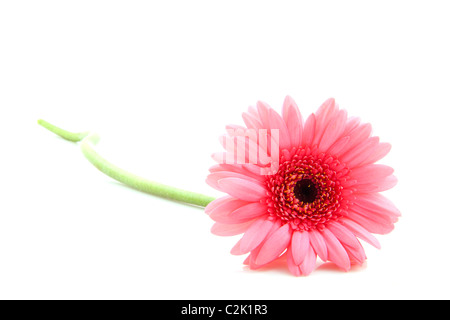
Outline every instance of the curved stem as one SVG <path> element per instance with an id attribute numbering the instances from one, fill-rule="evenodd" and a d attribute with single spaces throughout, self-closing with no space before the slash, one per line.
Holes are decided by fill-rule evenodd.
<path id="1" fill-rule="evenodd" d="M 75 133 L 70 132 L 55 126 L 43 120 L 38 120 L 38 123 L 47 129 L 67 140 L 75 142 L 81 141 L 80 146 L 85 157 L 99 170 L 112 178 L 125 184 L 133 188 L 150 194 L 185 203 L 204 207 L 209 203 L 215 199 L 209 196 L 173 187 L 145 179 L 120 168 L 109 162 L 98 154 L 93 147 L 99 141 L 99 136 L 95 134 L 90 134 L 89 132 Z"/>
<path id="2" fill-rule="evenodd" d="M 37 123 L 52 132 L 69 141 L 76 142 L 80 141 L 84 138 L 90 133 L 88 132 L 74 133 L 67 131 L 49 123 L 45 120 L 39 119 Z"/>

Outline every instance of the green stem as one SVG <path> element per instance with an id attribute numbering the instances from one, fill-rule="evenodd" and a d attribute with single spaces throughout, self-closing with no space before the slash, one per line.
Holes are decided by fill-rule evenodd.
<path id="1" fill-rule="evenodd" d="M 165 198 L 193 205 L 204 207 L 209 203 L 215 199 L 209 196 L 185 190 L 180 189 L 149 180 L 143 178 L 122 169 L 109 162 L 98 154 L 93 147 L 99 141 L 99 136 L 95 134 L 90 134 L 89 132 L 75 133 L 70 132 L 55 126 L 43 120 L 38 120 L 38 124 L 65 139 L 73 142 L 77 142 L 81 141 L 80 146 L 85 157 L 99 170 L 110 177 L 140 191 Z"/>
<path id="2" fill-rule="evenodd" d="M 69 141 L 75 142 L 79 142 L 89 134 L 89 132 L 73 133 L 60 128 L 51 124 L 44 120 L 40 119 L 39 118 L 38 123 L 38 124 L 42 126 L 52 132 Z"/>

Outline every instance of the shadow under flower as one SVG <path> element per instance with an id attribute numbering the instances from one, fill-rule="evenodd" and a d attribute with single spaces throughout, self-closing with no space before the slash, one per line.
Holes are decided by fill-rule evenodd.
<path id="1" fill-rule="evenodd" d="M 246 272 L 252 273 L 269 272 L 274 272 L 288 276 L 292 276 L 287 267 L 286 259 L 284 255 L 278 259 L 263 266 L 256 269 L 251 269 L 249 265 L 244 265 L 243 267 L 243 271 Z"/>
<path id="2" fill-rule="evenodd" d="M 243 266 L 243 270 L 246 272 L 253 272 L 257 273 L 262 272 L 273 272 L 285 275 L 291 277 L 292 275 L 289 271 L 287 265 L 286 259 L 284 256 L 262 267 L 255 269 L 251 269 L 250 266 L 246 265 Z M 313 273 L 327 272 L 331 272 L 344 274 L 349 273 L 360 272 L 367 268 L 367 262 L 365 262 L 361 265 L 357 264 L 352 264 L 350 270 L 346 272 L 331 262 L 323 262 L 319 259 L 316 264 L 316 267 Z"/>
<path id="3" fill-rule="evenodd" d="M 322 262 L 317 264 L 315 271 L 318 272 L 322 272 L 322 271 L 326 272 L 330 272 L 347 273 L 359 272 L 366 269 L 367 267 L 367 262 L 364 262 L 362 265 L 358 264 L 352 264 L 350 270 L 347 272 L 336 266 L 334 263 L 330 262 Z"/>

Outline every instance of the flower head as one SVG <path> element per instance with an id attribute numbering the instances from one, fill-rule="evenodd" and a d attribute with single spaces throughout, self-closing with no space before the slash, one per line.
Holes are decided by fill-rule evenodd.
<path id="1" fill-rule="evenodd" d="M 359 238 L 378 248 L 380 244 L 372 234 L 385 234 L 391 231 L 400 214 L 394 205 L 379 192 L 392 188 L 397 183 L 391 167 L 375 163 L 390 151 L 389 143 L 380 143 L 378 137 L 371 137 L 371 124 L 362 124 L 358 118 L 348 117 L 345 110 L 340 110 L 333 99 L 326 100 L 315 114 L 311 114 L 304 122 L 298 107 L 289 95 L 284 102 L 281 115 L 262 102 L 258 102 L 256 107 L 250 107 L 243 117 L 246 127 L 230 125 L 222 140 L 225 150 L 212 156 L 219 163 L 211 168 L 206 183 L 228 195 L 213 201 L 206 207 L 206 211 L 215 222 L 212 233 L 223 236 L 244 234 L 232 250 L 232 254 L 249 254 L 245 262 L 254 270 L 282 257 L 286 258 L 288 268 L 295 275 L 307 275 L 313 271 L 318 257 L 325 262 L 330 261 L 345 270 L 349 270 L 352 264 L 363 264 L 366 256 Z"/>

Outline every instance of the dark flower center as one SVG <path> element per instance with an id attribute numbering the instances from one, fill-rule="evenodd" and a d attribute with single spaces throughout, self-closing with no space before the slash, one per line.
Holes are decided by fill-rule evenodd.
<path id="1" fill-rule="evenodd" d="M 307 148 L 293 149 L 285 158 L 284 154 L 280 159 L 280 163 L 277 173 L 267 176 L 267 196 L 266 201 L 270 215 L 280 219 L 282 223 L 290 223 L 293 230 L 305 231 L 314 230 L 323 230 L 329 221 L 336 220 L 345 214 L 349 203 L 343 192 L 350 196 L 353 191 L 349 188 L 345 189 L 342 183 L 347 183 L 349 169 L 339 161 L 330 156 Z"/>
<path id="2" fill-rule="evenodd" d="M 315 185 L 310 179 L 303 179 L 298 181 L 297 181 L 295 186 L 294 189 L 294 194 L 296 198 L 304 203 L 310 203 L 314 202 L 318 193 L 317 187 Z"/>

